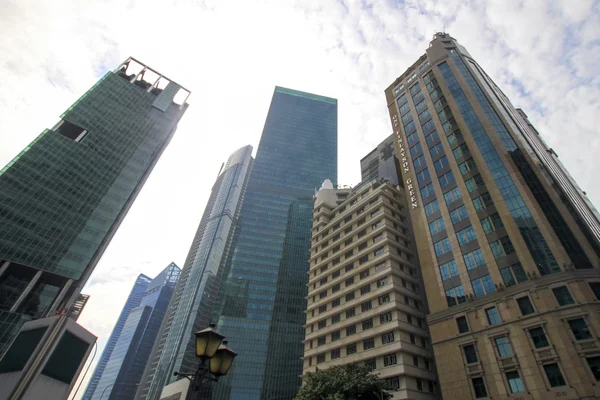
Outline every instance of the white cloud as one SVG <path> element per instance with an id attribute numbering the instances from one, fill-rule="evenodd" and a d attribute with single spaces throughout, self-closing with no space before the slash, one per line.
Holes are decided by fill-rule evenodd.
<path id="1" fill-rule="evenodd" d="M 339 182 L 352 184 L 360 180 L 359 160 L 391 133 L 383 90 L 424 52 L 434 32 L 446 29 L 468 49 L 515 104 L 526 111 L 534 124 L 594 201 L 600 200 L 600 187 L 593 175 L 600 166 L 599 151 L 600 80 L 595 70 L 600 61 L 598 1 L 443 0 L 367 1 L 257 1 L 177 0 L 165 1 L 131 0 L 77 1 L 5 0 L 0 7 L 0 164 L 5 164 L 39 133 L 56 122 L 61 113 L 107 71 L 131 54 L 192 90 L 191 105 L 174 138 L 104 256 L 85 291 L 92 295 L 80 321 L 105 342 L 136 276 L 142 272 L 152 277 L 173 260 L 181 267 L 221 163 L 234 150 L 246 144 L 257 146 L 275 84 L 339 98 Z"/>

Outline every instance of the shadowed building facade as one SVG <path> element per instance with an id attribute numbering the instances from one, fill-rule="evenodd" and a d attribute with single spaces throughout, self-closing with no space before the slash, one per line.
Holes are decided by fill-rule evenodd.
<path id="1" fill-rule="evenodd" d="M 69 308 L 74 302 L 172 136 L 187 107 L 181 86 L 130 58 L 114 72 L 109 72 L 68 109 L 52 129 L 47 129 L 0 171 L 0 289 L 0 355 L 25 321 L 53 315 L 58 311 Z"/>
<path id="2" fill-rule="evenodd" d="M 290 399 L 295 395 L 301 384 L 303 327 L 310 240 L 312 197 L 316 188 L 327 178 L 337 180 L 337 100 L 330 98 L 284 88 L 276 86 L 241 209 L 240 218 L 218 297 L 214 320 L 220 333 L 226 336 L 230 347 L 239 354 L 229 374 L 213 386 L 213 399 Z"/>
<path id="3" fill-rule="evenodd" d="M 600 298 L 599 248 L 600 228 L 598 213 L 521 110 L 516 109 L 481 67 L 457 41 L 447 34 L 437 33 L 426 52 L 385 91 L 409 206 L 429 307 L 428 319 L 443 398 L 586 399 L 600 396 L 597 383 L 600 378 L 600 322 L 597 303 Z"/>
<path id="4" fill-rule="evenodd" d="M 195 355 L 195 332 L 206 328 L 211 322 L 216 297 L 219 290 L 224 266 L 228 255 L 253 161 L 252 154 L 252 146 L 247 145 L 239 149 L 231 155 L 217 178 L 189 252 L 166 317 L 163 322 L 160 333 L 154 346 L 136 397 L 140 399 L 156 399 L 161 393 L 163 387 L 176 379 L 172 374 L 177 371 L 195 371 L 198 366 L 198 360 Z"/>

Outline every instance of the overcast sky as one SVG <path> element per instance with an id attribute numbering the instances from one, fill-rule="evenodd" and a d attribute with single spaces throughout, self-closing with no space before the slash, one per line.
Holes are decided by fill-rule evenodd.
<path id="1" fill-rule="evenodd" d="M 600 200 L 600 183 L 594 176 L 599 172 L 600 79 L 596 70 L 600 64 L 600 3 L 589 0 L 505 0 L 487 1 L 451 0 L 361 1 L 317 1 L 134 0 L 3 0 L 0 4 L 0 168 L 41 132 L 55 124 L 61 113 L 101 77 L 131 55 L 191 90 L 190 106 L 176 134 L 103 257 L 84 292 L 92 295 L 79 321 L 99 338 L 97 361 L 133 283 L 139 272 L 153 277 L 172 261 L 182 266 L 219 168 L 231 152 L 247 143 L 257 147 L 275 84 L 339 99 L 339 184 L 356 184 L 360 179 L 359 160 L 391 133 L 383 90 L 424 53 L 434 33 L 445 29 L 470 51 L 517 107 L 521 107 L 596 205 Z"/>

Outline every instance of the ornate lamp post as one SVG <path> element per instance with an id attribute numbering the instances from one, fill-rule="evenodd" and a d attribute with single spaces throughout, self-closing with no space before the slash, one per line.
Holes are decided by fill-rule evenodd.
<path id="1" fill-rule="evenodd" d="M 196 355 L 201 361 L 196 373 L 188 374 L 177 372 L 174 373 L 175 376 L 184 376 L 190 380 L 190 385 L 187 393 L 186 400 L 194 400 L 193 392 L 196 393 L 195 399 L 199 399 L 201 385 L 207 381 L 218 381 L 219 378 L 227 374 L 237 354 L 232 350 L 226 346 L 227 342 L 222 339 L 226 338 L 214 329 L 215 325 L 211 324 L 209 328 L 204 329 L 195 333 L 196 339 Z M 208 366 L 206 365 L 208 360 Z"/>

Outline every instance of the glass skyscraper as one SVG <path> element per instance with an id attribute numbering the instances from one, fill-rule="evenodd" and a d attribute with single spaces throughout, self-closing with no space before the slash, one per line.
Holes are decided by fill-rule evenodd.
<path id="1" fill-rule="evenodd" d="M 120 336 L 126 321 L 131 311 L 139 306 L 143 298 L 152 279 L 145 275 L 140 274 L 136 280 L 119 317 L 108 340 L 84 394 L 81 400 L 91 400 L 94 393 L 98 386 L 98 383 L 111 356 L 115 346 Z"/>
<path id="2" fill-rule="evenodd" d="M 160 273 L 148 283 L 147 288 L 138 306 L 130 311 L 99 380 L 91 399 L 96 400 L 121 400 L 132 399 L 135 394 L 157 336 L 180 274 L 180 268 L 172 262 Z"/>
<path id="3" fill-rule="evenodd" d="M 175 293 L 169 307 L 168 316 L 164 320 L 159 337 L 155 344 L 137 395 L 141 399 L 153 399 L 159 396 L 164 386 L 174 379 L 173 372 L 180 371 L 195 371 L 198 365 L 198 360 L 195 355 L 195 339 L 194 332 L 206 328 L 211 322 L 212 314 L 222 275 L 233 235 L 238 219 L 242 201 L 253 162 L 251 145 L 239 149 L 231 155 L 217 178 L 192 244 Z"/>
<path id="4" fill-rule="evenodd" d="M 337 100 L 330 98 L 283 88 L 276 86 L 242 206 L 240 217 L 218 298 L 214 320 L 220 333 L 226 336 L 229 344 L 238 354 L 230 374 L 213 387 L 212 399 L 290 399 L 295 395 L 301 384 L 303 346 L 301 342 L 304 336 L 304 315 L 312 216 L 312 196 L 325 179 L 337 180 Z"/>
<path id="5" fill-rule="evenodd" d="M 116 70 L 105 75 L 64 113 L 54 128 L 44 130 L 36 139 L 0 171 L 0 316 L 0 354 L 25 321 L 51 315 L 72 305 L 175 131 L 178 122 L 187 109 L 185 89 L 162 75 L 130 58 Z"/>
<path id="6" fill-rule="evenodd" d="M 597 303 L 600 298 L 600 221 L 596 209 L 559 161 L 555 151 L 547 145 L 522 110 L 516 108 L 469 52 L 447 33 L 437 33 L 425 53 L 385 91 L 403 177 L 408 192 L 410 215 L 430 311 L 428 319 L 443 398 L 594 398 L 600 395 L 597 386 L 600 358 L 596 349 L 600 347 L 600 320 L 597 316 Z"/>

